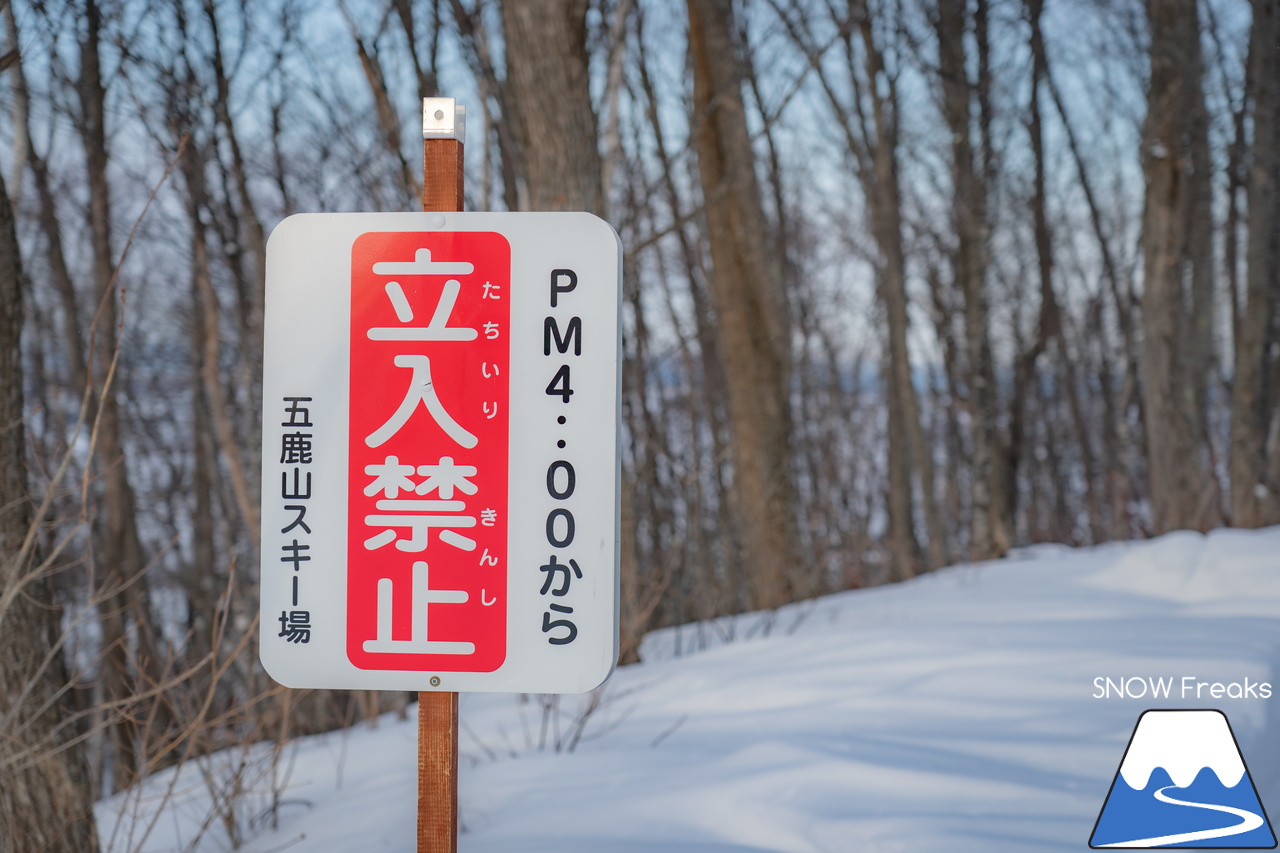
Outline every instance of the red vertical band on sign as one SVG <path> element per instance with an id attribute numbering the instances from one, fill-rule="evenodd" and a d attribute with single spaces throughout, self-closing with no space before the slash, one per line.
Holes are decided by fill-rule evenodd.
<path id="1" fill-rule="evenodd" d="M 489 232 L 373 232 L 359 236 L 352 249 L 347 605 L 347 656 L 356 667 L 373 670 L 490 672 L 500 667 L 506 657 L 509 424 L 510 247 L 503 235 Z"/>

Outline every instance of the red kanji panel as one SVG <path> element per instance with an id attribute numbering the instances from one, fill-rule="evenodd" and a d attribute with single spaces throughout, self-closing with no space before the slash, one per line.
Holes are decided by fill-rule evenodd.
<path id="1" fill-rule="evenodd" d="M 486 672 L 496 670 L 506 658 L 509 424 L 510 248 L 503 235 L 490 232 L 378 232 L 361 234 L 352 247 L 348 549 L 347 657 L 361 669 Z"/>

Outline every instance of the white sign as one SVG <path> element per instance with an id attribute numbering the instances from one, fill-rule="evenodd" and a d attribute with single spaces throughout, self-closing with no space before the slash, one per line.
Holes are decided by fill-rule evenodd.
<path id="1" fill-rule="evenodd" d="M 581 693 L 605 681 L 616 662 L 618 629 L 618 485 L 620 241 L 607 223 L 586 213 L 426 213 L 295 214 L 276 227 L 267 246 L 262 492 L 261 659 L 269 675 L 286 686 L 315 688 Z"/>

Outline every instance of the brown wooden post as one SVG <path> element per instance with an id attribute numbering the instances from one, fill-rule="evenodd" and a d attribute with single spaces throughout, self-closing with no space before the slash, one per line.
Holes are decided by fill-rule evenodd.
<path id="1" fill-rule="evenodd" d="M 458 694 L 454 692 L 419 692 L 418 781 L 418 853 L 457 853 Z"/>
<path id="2" fill-rule="evenodd" d="M 417 853 L 457 853 L 458 696 L 457 692 L 419 692 Z M 463 157 L 464 107 L 456 106 L 453 98 L 425 98 L 423 103 L 424 169 L 422 206 L 424 211 L 462 211 L 464 179 Z"/>

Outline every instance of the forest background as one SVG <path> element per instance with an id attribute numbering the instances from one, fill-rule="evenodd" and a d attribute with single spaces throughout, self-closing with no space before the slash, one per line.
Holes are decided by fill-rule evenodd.
<path id="1" fill-rule="evenodd" d="M 627 662 L 647 630 L 893 580 L 1035 542 L 1094 543 L 1186 529 L 1280 524 L 1280 2 L 1272 0 L 645 0 L 3 0 L 0 183 L 0 827 L 0 850 L 94 850 L 91 802 L 156 770 L 230 745 L 333 729 L 407 703 L 406 695 L 283 690 L 257 664 L 258 491 L 264 251 L 272 227 L 294 211 L 415 210 L 420 193 L 420 96 L 452 95 L 468 106 L 468 210 L 587 210 L 607 218 L 624 240 L 622 654 Z"/>

